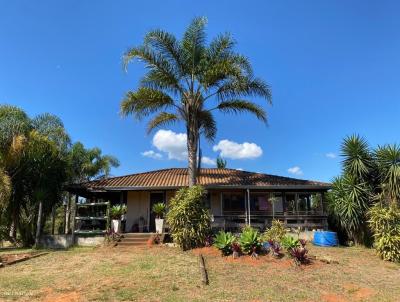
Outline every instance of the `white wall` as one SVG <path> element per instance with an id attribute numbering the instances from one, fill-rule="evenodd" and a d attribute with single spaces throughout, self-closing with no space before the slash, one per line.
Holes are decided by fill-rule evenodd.
<path id="1" fill-rule="evenodd" d="M 134 224 L 139 222 L 140 217 L 143 217 L 145 219 L 145 223 L 148 224 L 149 217 L 150 211 L 149 207 L 150 203 L 149 192 L 145 191 L 129 191 L 127 195 L 127 204 L 126 225 L 126 229 L 125 227 L 126 232 L 130 232 L 133 225 Z"/>

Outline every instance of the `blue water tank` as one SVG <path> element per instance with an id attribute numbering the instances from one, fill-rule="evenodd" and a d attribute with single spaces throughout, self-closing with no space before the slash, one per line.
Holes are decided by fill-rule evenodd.
<path id="1" fill-rule="evenodd" d="M 314 236 L 313 243 L 314 245 L 328 247 L 333 246 L 337 246 L 338 244 L 338 239 L 337 234 L 336 232 L 326 231 L 314 231 Z"/>

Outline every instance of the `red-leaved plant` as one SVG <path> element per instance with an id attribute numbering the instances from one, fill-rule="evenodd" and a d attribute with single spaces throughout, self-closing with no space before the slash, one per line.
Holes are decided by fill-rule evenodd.
<path id="1" fill-rule="evenodd" d="M 239 257 L 241 250 L 240 246 L 238 242 L 233 242 L 231 246 L 231 247 L 233 254 L 233 258 L 235 259 Z"/>
<path id="2" fill-rule="evenodd" d="M 270 250 L 272 254 L 272 256 L 277 257 L 275 258 L 279 258 L 283 255 L 282 253 L 282 249 L 279 243 L 275 241 L 271 240 L 268 241 L 268 242 L 270 246 Z"/>
<path id="3" fill-rule="evenodd" d="M 300 245 L 299 247 L 291 248 L 289 251 L 290 256 L 293 258 L 296 265 L 306 264 L 309 262 L 308 255 L 308 251 L 306 248 L 307 241 L 304 239 L 299 239 L 299 243 Z"/>

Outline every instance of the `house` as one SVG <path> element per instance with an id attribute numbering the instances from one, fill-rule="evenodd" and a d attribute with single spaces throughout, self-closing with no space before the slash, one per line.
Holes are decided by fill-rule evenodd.
<path id="1" fill-rule="evenodd" d="M 326 205 L 324 195 L 331 187 L 329 183 L 291 178 L 259 173 L 255 173 L 232 169 L 203 168 L 198 175 L 198 184 L 204 186 L 207 191 L 206 203 L 212 214 L 212 228 L 234 230 L 249 225 L 262 229 L 271 224 L 272 219 L 278 219 L 282 221 L 289 227 L 300 227 L 304 229 L 325 229 L 327 225 Z M 77 197 L 75 233 L 104 232 L 107 218 L 107 209 L 110 205 L 123 203 L 127 205 L 127 212 L 125 216 L 124 227 L 124 232 L 153 232 L 155 228 L 154 221 L 154 216 L 151 210 L 153 204 L 160 202 L 168 203 L 177 190 L 188 185 L 187 168 L 172 168 L 86 182 L 69 186 L 67 190 Z"/>

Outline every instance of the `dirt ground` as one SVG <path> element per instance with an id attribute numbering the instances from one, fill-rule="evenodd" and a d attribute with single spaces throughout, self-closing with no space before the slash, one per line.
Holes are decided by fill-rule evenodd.
<path id="1" fill-rule="evenodd" d="M 213 248 L 204 248 L 186 252 L 182 252 L 174 247 L 149 247 L 124 249 L 116 248 L 75 248 L 68 251 L 57 251 L 0 269 L 0 301 L 164 301 L 308 301 L 328 302 L 347 301 L 400 301 L 400 265 L 382 261 L 375 255 L 373 250 L 362 248 L 324 248 L 310 247 L 310 254 L 318 257 L 331 259 L 338 263 L 329 264 L 316 260 L 305 266 L 296 267 L 289 258 L 275 259 L 269 256 L 259 256 L 258 260 L 245 256 L 236 259 L 221 256 L 219 252 Z M 208 286 L 202 285 L 198 259 L 200 253 L 204 256 L 210 282 Z"/>

